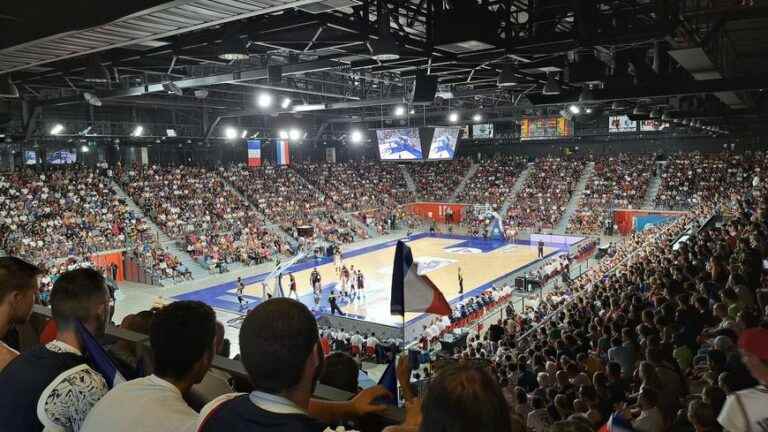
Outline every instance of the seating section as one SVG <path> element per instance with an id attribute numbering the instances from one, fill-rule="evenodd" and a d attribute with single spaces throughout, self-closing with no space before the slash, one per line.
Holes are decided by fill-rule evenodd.
<path id="1" fill-rule="evenodd" d="M 498 211 L 503 203 L 509 196 L 517 178 L 527 165 L 527 156 L 504 156 L 485 160 L 479 163 L 479 167 L 457 198 L 457 202 L 472 204 L 488 204 Z"/>
<path id="2" fill-rule="evenodd" d="M 346 243 L 367 237 L 367 232 L 339 215 L 332 203 L 323 200 L 320 193 L 301 178 L 295 170 L 287 167 L 266 166 L 253 169 L 238 166 L 229 168 L 224 175 L 227 180 L 248 199 L 267 220 L 277 224 L 285 231 L 294 237 L 298 237 L 298 227 L 313 226 L 316 239 L 322 239 L 333 242 Z"/>
<path id="3" fill-rule="evenodd" d="M 457 159 L 452 161 L 430 162 L 414 164 L 408 166 L 410 174 L 416 186 L 416 190 L 420 200 L 430 202 L 446 202 L 465 176 L 471 165 L 471 160 L 467 159 Z"/>
<path id="4" fill-rule="evenodd" d="M 662 179 L 659 191 L 656 198 L 656 208 L 671 210 L 682 210 L 697 206 L 704 198 L 728 198 L 736 189 L 751 183 L 755 175 L 761 175 L 754 169 L 759 167 L 765 157 L 764 153 L 758 153 L 747 156 L 725 152 L 708 154 L 694 153 L 682 153 L 674 155 L 666 164 L 661 175 Z"/>
<path id="5" fill-rule="evenodd" d="M 551 229 L 558 224 L 564 212 L 566 206 L 585 167 L 585 162 L 579 159 L 563 158 L 548 158 L 538 159 L 534 164 L 533 169 L 509 210 L 506 216 L 506 224 L 520 229 Z"/>
<path id="6" fill-rule="evenodd" d="M 393 163 L 371 162 L 349 162 L 332 164 L 326 163 L 301 163 L 294 166 L 300 175 L 317 189 L 321 191 L 338 206 L 345 211 L 352 212 L 380 208 L 392 208 L 396 206 L 413 200 L 412 194 L 408 190 L 405 178 L 397 165 Z"/>
<path id="7" fill-rule="evenodd" d="M 607 227 L 613 226 L 612 209 L 636 209 L 641 207 L 646 195 L 654 167 L 655 155 L 628 155 L 621 154 L 607 159 L 598 159 L 595 163 L 593 174 L 587 183 L 578 208 L 569 220 L 568 232 L 586 234 L 602 234 Z"/>

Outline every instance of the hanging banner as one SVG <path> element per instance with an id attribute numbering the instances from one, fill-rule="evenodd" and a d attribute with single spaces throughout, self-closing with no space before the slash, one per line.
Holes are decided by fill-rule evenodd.
<path id="1" fill-rule="evenodd" d="M 325 149 L 326 161 L 326 162 L 331 163 L 336 163 L 336 151 L 335 147 L 330 147 Z"/>
<path id="2" fill-rule="evenodd" d="M 277 157 L 276 159 L 277 165 L 290 165 L 290 151 L 289 144 L 287 140 L 277 140 L 277 149 L 276 153 Z"/>
<path id="3" fill-rule="evenodd" d="M 247 145 L 248 153 L 247 158 L 248 167 L 257 167 L 261 166 L 261 140 L 248 140 Z"/>

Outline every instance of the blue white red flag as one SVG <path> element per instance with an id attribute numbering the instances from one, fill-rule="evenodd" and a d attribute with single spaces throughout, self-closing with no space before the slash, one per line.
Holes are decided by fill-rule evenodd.
<path id="1" fill-rule="evenodd" d="M 289 144 L 287 140 L 277 140 L 277 147 L 276 151 L 277 157 L 276 159 L 277 165 L 290 165 L 290 151 Z"/>
<path id="2" fill-rule="evenodd" d="M 392 315 L 402 315 L 406 312 L 423 312 L 441 315 L 451 315 L 451 308 L 441 291 L 437 287 L 427 276 L 418 274 L 418 265 L 414 262 L 411 250 L 404 242 L 398 240 L 395 255 L 391 292 L 391 302 L 390 307 Z"/>
<path id="3" fill-rule="evenodd" d="M 261 166 L 261 140 L 247 140 L 248 156 L 248 167 L 257 167 Z"/>
<path id="4" fill-rule="evenodd" d="M 83 353 L 88 360 L 91 367 L 102 375 L 106 381 L 110 389 L 126 381 L 106 351 L 98 342 L 86 327 L 78 321 L 77 326 L 77 333 L 83 345 Z"/>

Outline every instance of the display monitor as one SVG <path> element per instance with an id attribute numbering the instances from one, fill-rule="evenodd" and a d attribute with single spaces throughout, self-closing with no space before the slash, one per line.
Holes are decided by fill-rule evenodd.
<path id="1" fill-rule="evenodd" d="M 494 129 L 492 123 L 485 123 L 483 124 L 474 124 L 472 127 L 473 135 L 473 139 L 486 139 L 493 138 Z"/>
<path id="2" fill-rule="evenodd" d="M 450 160 L 454 158 L 460 128 L 456 127 L 435 127 L 428 155 L 428 160 Z"/>
<path id="3" fill-rule="evenodd" d="M 640 131 L 660 131 L 669 127 L 668 123 L 657 120 L 644 120 L 640 122 Z"/>
<path id="4" fill-rule="evenodd" d="M 24 150 L 24 164 L 27 165 L 33 165 L 37 164 L 37 155 L 35 151 L 26 150 L 25 152 Z"/>
<path id="5" fill-rule="evenodd" d="M 626 115 L 618 115 L 614 116 L 609 116 L 609 133 L 626 132 L 635 132 L 637 129 L 637 122 L 632 120 Z"/>
<path id="6" fill-rule="evenodd" d="M 560 116 L 554 117 L 524 117 L 521 121 L 521 129 L 520 136 L 521 140 L 541 140 L 565 138 L 569 138 L 573 136 L 572 121 Z"/>
<path id="7" fill-rule="evenodd" d="M 423 158 L 420 136 L 418 128 L 405 128 L 401 129 L 379 129 L 376 131 L 378 143 L 380 160 L 422 160 Z"/>
<path id="8" fill-rule="evenodd" d="M 47 159 L 47 163 L 58 165 L 75 163 L 77 159 L 77 153 L 62 149 L 48 154 Z"/>

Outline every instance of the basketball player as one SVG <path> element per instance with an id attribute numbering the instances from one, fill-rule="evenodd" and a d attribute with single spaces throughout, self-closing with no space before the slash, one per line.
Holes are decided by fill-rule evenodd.
<path id="1" fill-rule="evenodd" d="M 358 269 L 357 272 L 356 276 L 357 282 L 357 294 L 359 298 L 363 301 L 365 300 L 364 295 L 364 277 L 361 270 Z"/>
<path id="2" fill-rule="evenodd" d="M 315 311 L 320 311 L 321 291 L 319 288 L 319 285 L 313 287 L 314 312 Z"/>
<path id="3" fill-rule="evenodd" d="M 298 302 L 299 299 L 299 295 L 298 297 L 296 282 L 295 278 L 292 273 L 289 273 L 289 297 L 293 294 Z"/>
<path id="4" fill-rule="evenodd" d="M 353 303 L 356 299 L 356 270 L 354 269 L 354 265 L 351 265 L 349 271 L 349 282 L 348 280 L 349 288 L 349 301 Z"/>
<path id="5" fill-rule="evenodd" d="M 241 277 L 237 277 L 236 289 L 237 299 L 238 299 L 240 310 L 242 310 L 245 306 L 244 304 L 243 291 L 245 287 L 244 283 L 242 281 Z"/>
<path id="6" fill-rule="evenodd" d="M 543 240 L 539 240 L 538 243 L 538 258 L 543 258 L 544 256 L 544 244 Z"/>
<path id="7" fill-rule="evenodd" d="M 348 268 L 344 265 L 342 263 L 341 273 L 340 277 L 341 293 L 342 297 L 348 297 L 347 289 L 347 285 L 349 281 L 349 272 Z"/>
<path id="8" fill-rule="evenodd" d="M 341 250 L 339 246 L 335 246 L 334 257 L 334 262 L 337 275 L 340 275 L 343 263 L 342 262 L 342 257 Z"/>
<path id="9" fill-rule="evenodd" d="M 459 265 L 458 270 L 458 278 L 459 290 L 459 294 L 463 294 L 464 290 L 463 281 L 463 277 L 461 268 Z"/>

